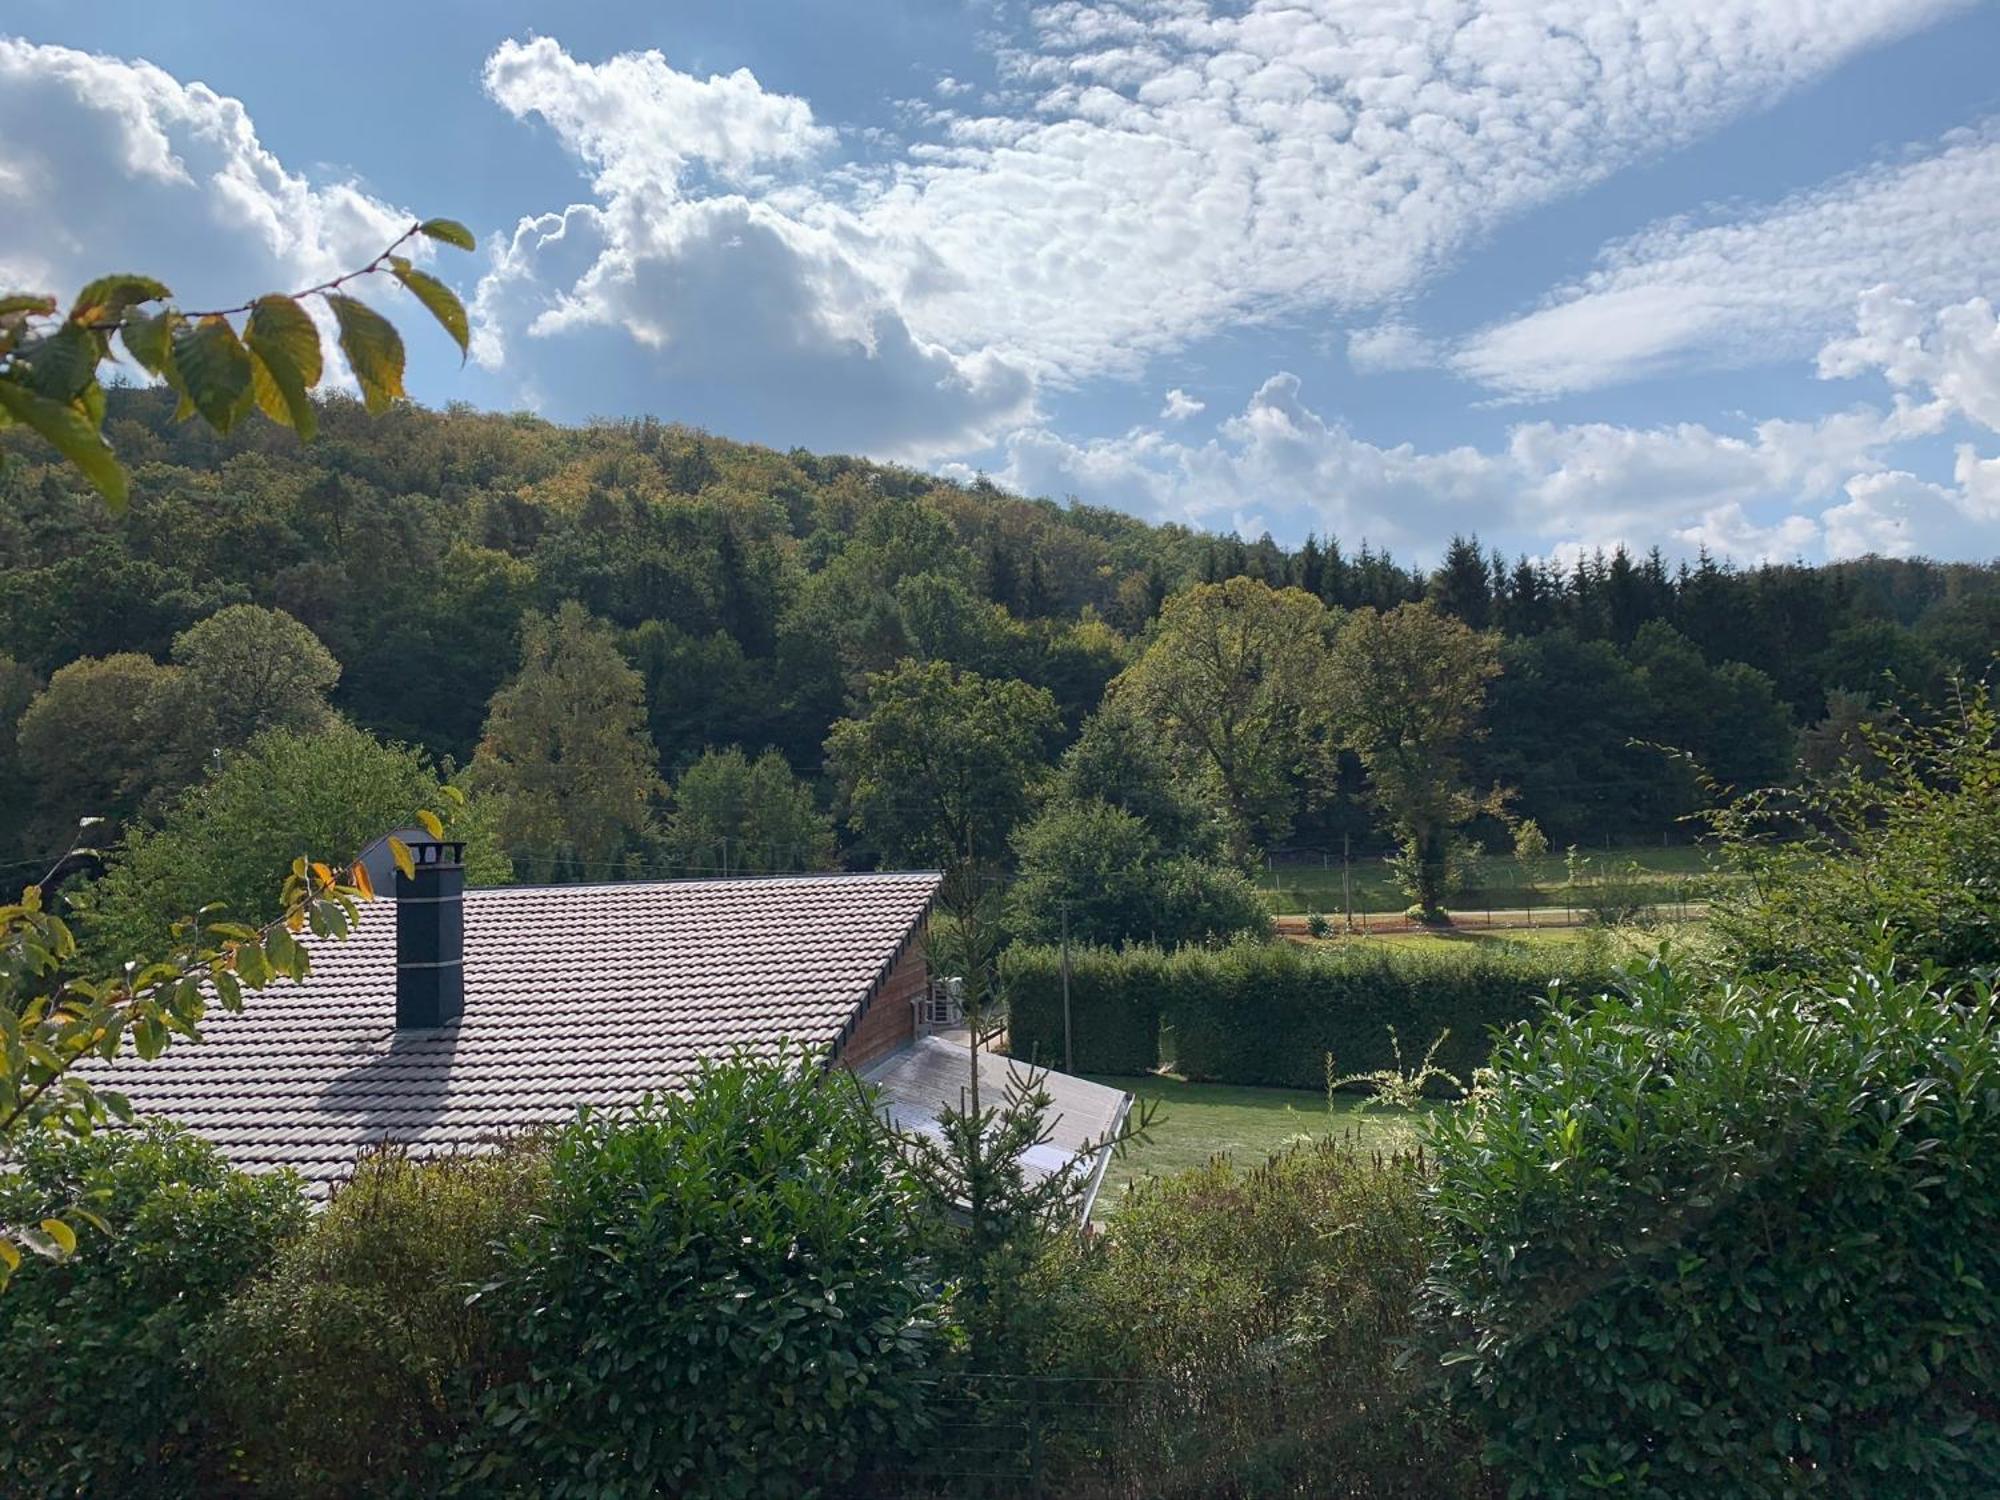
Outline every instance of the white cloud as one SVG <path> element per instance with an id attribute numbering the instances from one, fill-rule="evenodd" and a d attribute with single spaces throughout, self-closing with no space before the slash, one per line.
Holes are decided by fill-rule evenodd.
<path id="1" fill-rule="evenodd" d="M 1159 415 L 1161 420 L 1179 422 L 1198 414 L 1206 409 L 1206 403 L 1191 396 L 1181 388 L 1173 388 L 1166 393 L 1165 402 Z"/>
<path id="2" fill-rule="evenodd" d="M 1848 378 L 1877 369 L 1896 389 L 1924 388 L 1950 409 L 1991 430 L 2000 431 L 2000 320 L 1985 297 L 1973 297 L 1960 304 L 1929 310 L 1903 292 L 1900 284 L 1870 287 L 1858 300 L 1854 334 L 1828 342 L 1818 355 L 1818 370 L 1823 378 Z"/>
<path id="3" fill-rule="evenodd" d="M 350 181 L 316 184 L 286 166 L 261 143 L 243 104 L 199 84 L 184 84 L 152 65 L 0 37 L 0 274 L 0 286 L 66 292 L 105 271 L 135 269 L 160 277 L 187 307 L 241 302 L 247 296 L 309 284 L 368 261 L 413 220 Z"/>
<path id="4" fill-rule="evenodd" d="M 490 96 L 516 116 L 540 115 L 595 173 L 597 201 L 522 220 L 473 299 L 474 357 L 489 370 L 511 371 L 521 397 L 565 417 L 628 409 L 634 398 L 735 435 L 918 459 L 979 445 L 1032 410 L 1027 373 L 990 350 L 953 351 L 913 330 L 898 306 L 898 288 L 867 238 L 850 220 L 819 213 L 794 175 L 835 140 L 802 100 L 765 91 L 747 70 L 703 81 L 675 71 L 655 52 L 584 65 L 543 39 L 502 45 L 489 60 L 484 80 Z"/>
<path id="5" fill-rule="evenodd" d="M 1451 361 L 1460 372 L 1514 395 L 1543 396 L 1588 389 L 1690 365 L 1731 365 L 1803 357 L 1849 322 L 1857 297 L 1874 284 L 1892 280 L 1904 296 L 1929 309 L 1964 298 L 1989 282 L 2000 253 L 2000 124 L 1954 133 L 1924 156 L 1857 171 L 1757 211 L 1710 223 L 1675 217 L 1604 248 L 1591 274 L 1552 293 L 1539 309 L 1488 328 L 1462 342 Z"/>
<path id="6" fill-rule="evenodd" d="M 996 55 L 1001 90 L 973 109 L 953 78 L 934 86 L 951 107 L 913 107 L 908 122 L 923 137 L 874 163 L 834 161 L 835 136 L 804 100 L 767 91 L 747 72 L 699 80 L 653 52 L 580 62 L 551 39 L 503 42 L 486 67 L 487 92 L 517 117 L 540 116 L 594 174 L 592 212 L 605 249 L 566 283 L 576 235 L 558 250 L 521 236 L 481 314 L 526 306 L 543 337 L 613 327 L 612 307 L 639 318 L 647 349 L 683 348 L 713 310 L 688 308 L 674 257 L 716 249 L 716 218 L 747 226 L 769 246 L 758 273 L 781 278 L 771 300 L 808 310 L 802 340 L 723 356 L 784 383 L 800 358 L 822 373 L 911 351 L 905 371 L 856 378 L 912 391 L 937 373 L 952 400 L 929 401 L 926 421 L 863 423 L 843 445 L 911 454 L 970 449 L 1028 408 L 1034 388 L 1140 374 L 1149 359 L 1221 329 L 1312 310 L 1350 311 L 1383 305 L 1412 288 L 1490 227 L 1761 106 L 1854 54 L 1959 9 L 1964 0 L 1833 0 L 1805 7 L 1754 0 L 1566 0 L 1400 7 L 1335 0 L 1256 0 L 1225 6 L 1190 0 L 1065 1 L 1031 10 L 1026 33 Z M 812 414 L 764 405 L 748 435 L 800 442 Z M 1415 360 L 1418 344 L 1387 327 L 1356 340 L 1359 360 Z M 710 393 L 696 419 L 748 416 L 752 403 Z M 490 360 L 525 331 L 511 323 L 481 339 Z M 616 378 L 654 377 L 651 365 L 620 363 Z"/>
<path id="7" fill-rule="evenodd" d="M 1367 442 L 1305 404 L 1295 375 L 1273 375 L 1208 441 L 1188 444 L 1143 426 L 1121 436 L 1076 443 L 1039 428 L 1011 438 L 1001 481 L 1029 493 L 1077 493 L 1159 517 L 1197 524 L 1277 529 L 1294 536 L 1310 528 L 1427 555 L 1451 532 L 1473 530 L 1545 553 L 1633 539 L 1672 540 L 1689 552 L 1700 544 L 1742 560 L 1849 554 L 1875 535 L 1892 542 L 1907 534 L 1881 531 L 1888 493 L 1862 481 L 1884 473 L 1884 455 L 1899 445 L 1937 432 L 1942 409 L 1903 401 L 1885 411 L 1859 407 L 1812 422 L 1768 421 L 1732 433 L 1693 423 L 1641 429 L 1604 424 L 1518 423 L 1499 448 L 1382 446 Z"/>
<path id="8" fill-rule="evenodd" d="M 1398 319 L 1391 319 L 1370 327 L 1351 331 L 1347 341 L 1347 354 L 1351 366 L 1360 373 L 1392 372 L 1427 368 L 1439 362 L 1439 350 L 1432 341 L 1411 325 Z"/>

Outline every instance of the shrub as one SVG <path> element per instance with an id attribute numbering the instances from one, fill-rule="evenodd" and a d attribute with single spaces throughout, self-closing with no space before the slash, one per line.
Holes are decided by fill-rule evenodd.
<path id="1" fill-rule="evenodd" d="M 1436 1133 L 1439 1232 L 1432 1291 L 1471 1416 L 1515 1494 L 1782 1495 L 1952 1496 L 1989 1491 L 2000 1466 L 2000 1307 L 1991 1293 L 2000 1277 L 2000 1038 L 1987 991 L 1939 992 L 1861 972 L 1828 986 L 1705 984 L 1658 965 L 1632 979 L 1629 996 L 1560 1010 L 1497 1047 L 1489 1087 L 1471 1108 L 1445 1116 Z"/>
<path id="2" fill-rule="evenodd" d="M 1095 799 L 1052 805 L 1014 834 L 1020 869 L 1008 900 L 1008 926 L 1030 942 L 1057 942 L 1067 904 L 1070 936 L 1074 944 L 1119 946 L 1132 941 L 1149 941 L 1168 946 L 1271 933 L 1271 916 L 1251 881 L 1239 870 L 1183 854 L 1168 854 L 1145 821 L 1123 809 Z"/>
<path id="3" fill-rule="evenodd" d="M 84 1139 L 47 1135 L 22 1144 L 18 1173 L 0 1182 L 0 1220 L 32 1222 L 87 1195 L 111 1233 L 83 1228 L 76 1254 L 62 1262 L 29 1262 L 0 1296 L 0 1491 L 11 1497 L 65 1496 L 175 1497 L 211 1493 L 217 1444 L 195 1354 L 206 1328 L 236 1287 L 303 1227 L 308 1212 L 299 1183 L 291 1174 L 254 1177 L 231 1170 L 212 1146 L 171 1126 L 155 1123 L 141 1132 L 100 1133 Z"/>
<path id="4" fill-rule="evenodd" d="M 1160 1000 L 1168 963 L 1167 956 L 1152 946 L 1123 949 L 1072 947 L 1070 965 L 1070 1036 L 1077 1071 L 1137 1075 L 1155 1070 L 1160 1064 Z M 1005 951 L 1000 968 L 1007 1006 L 1009 1051 L 1016 1057 L 1042 1066 L 1063 1065 L 1065 1055 L 1061 954 L 1054 948 L 1016 944 Z"/>
<path id="5" fill-rule="evenodd" d="M 245 1472 L 271 1494 L 336 1496 L 386 1493 L 398 1486 L 433 1492 L 476 1400 L 506 1369 L 484 1301 L 468 1298 L 498 1270 L 505 1240 L 536 1210 L 544 1192 L 546 1165 L 534 1149 L 519 1147 L 496 1153 L 419 1162 L 388 1150 L 365 1158 L 305 1235 L 287 1245 L 265 1274 L 237 1294 L 210 1338 L 217 1396 L 238 1436 Z"/>
<path id="6" fill-rule="evenodd" d="M 1984 685 L 1966 690 L 1938 722 L 1917 725 L 1898 718 L 1860 729 L 1860 757 L 1792 791 L 1767 791 L 1742 800 L 1715 816 L 1732 866 L 1745 878 L 1720 892 L 1711 906 L 1711 924 L 1727 957 L 1740 968 L 1832 973 L 1887 952 L 1907 974 L 1927 962 L 1951 969 L 2000 963 L 2000 710 Z"/>
<path id="7" fill-rule="evenodd" d="M 765 1063 L 740 1058 L 704 1067 L 690 1093 L 656 1099 L 617 1117 L 589 1112 L 552 1139 L 548 1203 L 526 1224 L 491 1294 L 505 1330 L 527 1363 L 524 1374 L 485 1401 L 488 1455 L 466 1478 L 481 1492 L 522 1488 L 544 1496 L 793 1496 L 846 1478 L 861 1460 L 923 1424 L 921 1380 L 940 1310 L 934 1272 L 921 1250 L 930 1233 L 924 1203 L 858 1089 L 796 1056 Z"/>
<path id="8" fill-rule="evenodd" d="M 1586 987 L 1603 984 L 1608 974 L 1601 956 L 1504 949 L 1436 954 L 1383 945 L 1313 949 L 1290 943 L 1242 943 L 1220 950 L 1072 950 L 1071 1022 L 1079 1071 L 1140 1074 L 1167 1060 L 1189 1078 L 1318 1089 L 1323 1084 L 1328 1052 L 1340 1073 L 1361 1073 L 1396 1066 L 1391 1026 L 1413 1047 L 1424 1047 L 1448 1029 L 1436 1063 L 1455 1076 L 1468 1077 L 1486 1061 L 1491 1030 L 1537 1015 L 1550 983 Z M 1010 1047 L 1016 1055 L 1051 1063 L 1063 1058 L 1060 959 L 1052 950 L 1016 946 L 1007 956 Z"/>
<path id="9" fill-rule="evenodd" d="M 1436 1381 L 1401 1357 L 1417 1329 L 1418 1296 L 1427 1265 L 1426 1168 L 1418 1156 L 1370 1156 L 1343 1142 L 1320 1141 L 1244 1169 L 1225 1162 L 1137 1184 L 1100 1236 L 1066 1243 L 1037 1267 L 1029 1288 L 1047 1307 L 1034 1364 L 1074 1383 L 1067 1434 L 1058 1416 L 1057 1452 L 1110 1492 L 1155 1495 L 1427 1495 L 1457 1499 L 1479 1493 L 1472 1446 L 1451 1429 L 1435 1399 Z"/>

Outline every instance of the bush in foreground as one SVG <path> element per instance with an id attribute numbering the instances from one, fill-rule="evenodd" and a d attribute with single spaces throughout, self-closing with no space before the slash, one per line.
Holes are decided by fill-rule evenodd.
<path id="1" fill-rule="evenodd" d="M 1077 1382 L 1071 1429 L 1057 1438 L 1082 1465 L 1079 1492 L 1112 1477 L 1119 1493 L 1196 1496 L 1474 1496 L 1482 1490 L 1472 1450 L 1442 1410 L 1435 1379 L 1401 1358 L 1414 1334 L 1428 1251 L 1425 1163 L 1417 1155 L 1378 1157 L 1340 1141 L 1319 1141 L 1244 1168 L 1225 1162 L 1137 1185 L 1094 1240 L 1063 1244 L 1037 1268 L 1031 1289 L 1045 1309 L 1035 1363 Z"/>
<path id="2" fill-rule="evenodd" d="M 226 1444 L 218 1440 L 197 1357 L 209 1326 L 233 1291 L 303 1229 L 308 1212 L 300 1185 L 291 1174 L 253 1177 L 231 1170 L 212 1146 L 169 1125 L 139 1131 L 30 1140 L 19 1155 L 20 1172 L 0 1183 L 0 1221 L 30 1223 L 81 1200 L 107 1222 L 110 1234 L 84 1228 L 76 1254 L 63 1261 L 26 1264 L 0 1296 L 0 1493 L 13 1497 L 115 1496 L 154 1500 L 213 1493 Z"/>
<path id="3" fill-rule="evenodd" d="M 391 1150 L 366 1157 L 306 1233 L 285 1246 L 265 1273 L 235 1297 L 209 1338 L 215 1394 L 238 1438 L 240 1469 L 268 1494 L 330 1497 L 435 1490 L 480 1396 L 511 1369 L 483 1302 L 471 1296 L 499 1267 L 506 1241 L 541 1203 L 547 1173 L 539 1153 L 525 1145 L 497 1153 L 417 1162 Z"/>
<path id="4" fill-rule="evenodd" d="M 1439 1240 L 1431 1293 L 1449 1338 L 1442 1358 L 1464 1378 L 1464 1407 L 1515 1495 L 1768 1496 L 1813 1492 L 1875 1498 L 1987 1493 L 2000 1466 L 2000 1234 L 2000 1045 L 1990 993 L 1967 987 L 1941 992 L 1863 972 L 1829 985 L 1707 983 L 1657 966 L 1634 977 L 1628 996 L 1561 1010 L 1497 1047 L 1490 1086 L 1470 1108 L 1443 1116 L 1437 1132 Z"/>
<path id="5" fill-rule="evenodd" d="M 924 1424 L 923 1373 L 942 1310 L 928 1258 L 928 1207 L 851 1081 L 794 1056 L 776 1064 L 738 1059 L 705 1067 L 688 1094 L 662 1097 L 616 1117 L 587 1113 L 550 1144 L 548 1200 L 524 1227 L 490 1294 L 495 1315 L 526 1369 L 484 1403 L 487 1455 L 466 1477 L 475 1493 L 524 1489 L 547 1497 L 676 1494 L 739 1497 L 803 1495 L 841 1479 Z"/>

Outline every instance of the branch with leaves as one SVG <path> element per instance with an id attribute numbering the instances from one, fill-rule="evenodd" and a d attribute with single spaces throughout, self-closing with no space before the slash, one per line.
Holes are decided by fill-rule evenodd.
<path id="1" fill-rule="evenodd" d="M 254 408 L 309 441 L 317 430 L 317 411 L 311 396 L 326 372 L 320 330 L 304 303 L 316 297 L 334 318 L 340 346 L 371 414 L 379 414 L 401 395 L 405 356 L 401 335 L 386 317 L 342 288 L 367 278 L 386 274 L 412 293 L 466 354 L 470 327 L 460 299 L 445 283 L 414 265 L 405 251 L 422 239 L 472 251 L 476 240 L 463 225 L 445 218 L 414 223 L 368 264 L 294 293 L 273 293 L 224 309 L 184 313 L 168 304 L 171 291 L 155 278 L 134 274 L 104 275 L 85 286 L 59 322 L 55 297 L 0 292 L 0 427 L 19 425 L 35 431 L 81 471 L 115 509 L 128 498 L 128 476 L 101 432 L 107 403 L 98 370 L 116 357 L 114 335 L 128 360 L 178 393 L 178 418 L 197 415 L 224 434 Z"/>
<path id="2" fill-rule="evenodd" d="M 338 941 L 350 932 L 361 904 L 375 897 L 367 869 L 358 863 L 343 871 L 301 855 L 283 880 L 281 916 L 259 928 L 235 922 L 214 905 L 175 926 L 173 949 L 165 956 L 100 979 L 76 972 L 80 952 L 69 924 L 45 906 L 41 884 L 28 887 L 19 902 L 0 908 L 0 1169 L 13 1157 L 16 1143 L 29 1132 L 49 1127 L 83 1135 L 110 1119 L 129 1124 L 134 1114 L 123 1093 L 97 1085 L 90 1074 L 129 1051 L 144 1059 L 156 1058 L 176 1037 L 199 1041 L 199 1023 L 214 1003 L 231 1012 L 241 1010 L 247 993 L 306 978 L 312 965 L 305 936 Z M 105 1227 L 84 1201 L 64 1215 L 31 1226 L 0 1224 L 0 1288 L 20 1265 L 24 1250 L 52 1257 L 70 1253 L 76 1246 L 75 1220 Z M 392 836 L 389 850 L 399 870 L 412 875 L 415 866 L 408 847 Z M 443 820 L 426 808 L 417 817 L 431 837 L 443 838 Z"/>
<path id="3" fill-rule="evenodd" d="M 180 419 L 196 414 L 224 434 L 255 409 L 310 441 L 318 428 L 313 393 L 326 371 L 321 333 L 305 302 L 317 297 L 338 329 L 338 343 L 373 415 L 403 395 L 404 347 L 394 324 L 343 288 L 385 274 L 411 292 L 466 353 L 469 321 L 456 294 L 403 253 L 421 239 L 472 251 L 474 236 L 455 220 L 433 219 L 413 224 L 367 264 L 296 293 L 264 295 L 234 307 L 186 313 L 169 305 L 170 289 L 150 276 L 117 273 L 89 282 L 60 321 L 53 296 L 0 293 L 0 427 L 21 426 L 36 432 L 79 469 L 115 510 L 127 503 L 129 478 L 102 434 L 107 401 L 98 371 L 119 354 L 178 393 Z M 235 923 L 212 904 L 177 926 L 165 957 L 131 960 L 111 979 L 81 973 L 77 942 L 68 924 L 46 905 L 41 883 L 0 911 L 0 1172 L 28 1132 L 53 1128 L 83 1135 L 109 1119 L 130 1120 L 130 1103 L 90 1075 L 126 1052 L 154 1058 L 175 1038 L 195 1039 L 210 1004 L 236 1011 L 247 993 L 310 972 L 304 935 L 335 940 L 345 936 L 372 890 L 364 867 L 337 872 L 326 863 L 301 855 L 282 884 L 280 917 L 261 928 Z M 76 1223 L 99 1222 L 85 1201 L 34 1225 L 0 1224 L 0 1287 L 21 1264 L 24 1251 L 59 1257 L 76 1249 Z M 414 870 L 407 846 L 391 838 L 391 854 L 405 875 Z M 428 810 L 418 817 L 431 837 L 443 837 L 442 820 Z"/>

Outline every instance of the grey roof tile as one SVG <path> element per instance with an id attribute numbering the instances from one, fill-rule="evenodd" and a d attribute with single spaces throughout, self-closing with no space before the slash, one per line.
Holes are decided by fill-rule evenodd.
<path id="1" fill-rule="evenodd" d="M 138 1112 L 172 1117 L 216 1143 L 234 1163 L 254 1172 L 296 1167 L 317 1195 L 345 1176 L 364 1146 L 392 1139 L 423 1155 L 465 1149 L 569 1117 L 583 1103 L 614 1107 L 679 1084 L 707 1057 L 741 1046 L 772 1052 L 784 1040 L 823 1050 L 834 1045 L 928 911 L 940 877 L 921 873 L 471 890 L 465 896 L 465 1009 L 460 1021 L 435 1031 L 395 1031 L 393 899 L 370 903 L 346 942 L 314 942 L 311 978 L 249 996 L 241 1013 L 210 1012 L 199 1043 L 180 1041 L 149 1063 L 130 1057 L 91 1069 L 98 1083 L 124 1091 Z"/>

